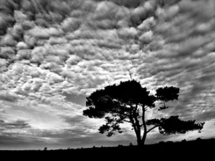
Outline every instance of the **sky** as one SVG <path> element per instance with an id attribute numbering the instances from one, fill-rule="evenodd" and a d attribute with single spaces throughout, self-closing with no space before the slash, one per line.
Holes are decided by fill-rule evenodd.
<path id="1" fill-rule="evenodd" d="M 96 146 L 115 146 L 119 144 L 126 145 L 130 143 L 137 144 L 134 132 L 127 123 L 122 126 L 124 133 L 108 137 L 99 133 L 98 128 L 104 123 L 104 119 L 91 119 L 82 115 L 83 110 L 87 108 L 85 104 L 86 98 L 94 91 L 109 85 L 132 79 L 139 81 L 141 85 L 152 91 L 161 86 L 175 86 L 180 88 L 179 99 L 171 103 L 171 107 L 163 112 L 162 116 L 178 115 L 183 119 L 194 119 L 198 122 L 204 121 L 205 125 L 201 133 L 196 132 L 189 132 L 184 135 L 174 135 L 162 136 L 155 128 L 148 137 L 146 143 L 150 144 L 170 140 L 175 141 L 185 139 L 189 140 L 199 138 L 213 138 L 215 134 L 215 71 L 215 0 L 170 0 L 166 1 L 160 0 L 54 0 L 0 0 L 0 150 L 23 149 L 42 149 L 47 146 L 48 149 L 89 147 Z M 153 112 L 147 113 L 148 117 L 158 116 Z"/>

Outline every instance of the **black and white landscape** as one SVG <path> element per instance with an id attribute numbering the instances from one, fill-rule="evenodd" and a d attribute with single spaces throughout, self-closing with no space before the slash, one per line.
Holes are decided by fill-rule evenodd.
<path id="1" fill-rule="evenodd" d="M 152 129 L 146 139 L 146 144 L 152 144 L 161 142 L 203 139 L 210 139 L 215 137 L 215 45 L 215 0 L 209 0 L 88 0 L 0 0 L 0 150 L 43 150 L 45 146 L 49 149 L 55 149 L 103 147 L 112 147 L 120 145 L 127 146 L 131 143 L 136 146 L 137 141 L 134 129 L 128 121 L 120 125 L 122 133 L 117 133 L 110 137 L 100 134 L 98 129 L 105 123 L 105 118 L 94 118 L 86 117 L 83 113 L 87 108 L 87 98 L 97 90 L 103 90 L 106 86 L 118 85 L 122 82 L 135 80 L 141 84 L 142 88 L 147 88 L 151 95 L 156 96 L 156 89 L 166 87 L 174 87 L 180 89 L 177 99 L 171 99 L 166 104 L 169 108 L 161 110 L 151 108 L 145 112 L 145 119 L 166 118 L 177 115 L 183 120 L 194 120 L 198 123 L 204 123 L 202 129 L 198 126 L 197 130 L 167 135 L 160 134 L 159 128 Z M 190 144 L 182 142 L 181 146 Z M 196 148 L 197 142 L 191 145 Z M 158 143 L 158 147 L 164 145 Z"/>

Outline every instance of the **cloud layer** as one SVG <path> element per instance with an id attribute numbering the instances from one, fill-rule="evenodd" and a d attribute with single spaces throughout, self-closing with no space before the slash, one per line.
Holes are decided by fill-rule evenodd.
<path id="1" fill-rule="evenodd" d="M 21 137 L 16 146 L 29 146 L 37 140 L 42 141 L 39 145 L 43 146 L 43 140 L 54 147 L 56 143 L 68 147 L 73 144 L 82 146 L 87 139 L 89 144 L 96 142 L 96 137 L 106 141 L 98 141 L 100 145 L 109 143 L 107 138 L 97 135 L 97 128 L 101 125 L 101 121 L 88 119 L 82 116 L 85 97 L 95 90 L 104 86 L 133 78 L 138 80 L 145 86 L 151 90 L 163 85 L 174 85 L 180 87 L 180 96 L 178 101 L 173 104 L 171 109 L 164 115 L 177 114 L 187 119 L 191 118 L 211 122 L 214 116 L 214 97 L 215 37 L 215 14 L 214 9 L 215 5 L 213 0 L 194 1 L 190 0 L 173 0 L 166 2 L 159 0 L 142 1 L 138 0 L 114 0 L 108 1 L 94 0 L 60 0 L 37 0 L 33 1 L 27 0 L 18 1 L 12 0 L 1 1 L 0 24 L 0 114 L 2 118 L 0 124 L 0 141 L 7 149 L 10 143 L 6 141 L 15 136 Z M 134 136 L 128 132 L 124 137 L 135 141 Z M 123 136 L 114 138 L 123 144 Z M 157 140 L 157 135 L 152 135 L 150 142 Z M 210 122 L 211 129 L 215 125 Z M 69 139 L 71 145 L 66 145 Z M 203 136 L 208 136 L 206 131 Z M 198 134 L 193 134 L 193 139 Z M 10 135 L 4 131 L 10 131 Z M 30 144 L 25 143 L 29 139 Z M 27 136 L 27 140 L 22 139 Z"/>

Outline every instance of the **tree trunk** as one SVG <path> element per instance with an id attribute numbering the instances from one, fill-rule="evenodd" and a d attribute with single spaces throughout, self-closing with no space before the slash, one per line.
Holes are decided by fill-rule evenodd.
<path id="1" fill-rule="evenodd" d="M 147 129 L 145 119 L 145 110 L 146 109 L 142 108 L 143 112 L 142 116 L 142 120 L 143 126 L 142 124 L 143 128 L 143 136 L 142 137 L 140 146 L 143 147 L 144 146 L 147 134 Z"/>
<path id="2" fill-rule="evenodd" d="M 141 139 L 137 139 L 137 143 L 138 147 L 142 147 L 142 144 Z"/>
<path id="3" fill-rule="evenodd" d="M 138 146 L 140 146 L 142 141 L 141 138 L 141 134 L 140 130 L 137 130 L 136 136 L 137 138 L 137 142 Z"/>
<path id="4" fill-rule="evenodd" d="M 145 131 L 141 140 L 141 136 L 138 137 L 137 135 L 137 143 L 138 147 L 143 147 L 145 144 L 146 136 L 147 138 L 147 133 Z"/>
<path id="5" fill-rule="evenodd" d="M 141 145 L 144 146 L 145 145 L 146 135 L 147 137 L 147 132 L 145 130 L 141 141 Z"/>

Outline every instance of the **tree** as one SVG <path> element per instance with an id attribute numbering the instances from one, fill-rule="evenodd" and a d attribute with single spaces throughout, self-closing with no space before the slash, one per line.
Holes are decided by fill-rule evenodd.
<path id="1" fill-rule="evenodd" d="M 115 131 L 122 133 L 120 126 L 121 123 L 127 122 L 131 124 L 132 128 L 135 132 L 137 140 L 137 144 L 140 146 L 144 145 L 146 138 L 148 133 L 152 131 L 153 129 L 158 128 L 161 134 L 168 134 L 185 133 L 192 130 L 197 130 L 201 131 L 205 122 L 199 123 L 195 123 L 195 120 L 191 120 L 185 121 L 179 119 L 179 116 L 172 116 L 168 118 L 159 118 L 150 119 L 146 120 L 146 112 L 149 110 L 156 110 L 160 111 L 169 108 L 165 103 L 169 101 L 177 100 L 179 95 L 179 88 L 171 86 L 170 87 L 158 88 L 155 95 L 150 94 L 150 93 L 147 89 L 142 87 L 140 83 L 134 80 L 129 81 L 121 82 L 119 85 L 113 85 L 107 86 L 103 89 L 97 90 L 87 97 L 86 105 L 88 108 L 83 111 L 83 115 L 87 116 L 90 118 L 105 118 L 106 123 L 99 128 L 99 132 L 103 134 L 103 133 L 107 132 L 107 136 L 112 136 Z"/>

